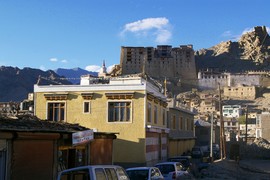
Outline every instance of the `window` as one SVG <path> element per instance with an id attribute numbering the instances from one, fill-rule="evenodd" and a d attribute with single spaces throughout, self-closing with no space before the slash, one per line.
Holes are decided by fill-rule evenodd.
<path id="1" fill-rule="evenodd" d="M 179 120 L 179 129 L 182 130 L 183 128 L 183 117 L 180 117 Z"/>
<path id="2" fill-rule="evenodd" d="M 108 178 L 109 179 L 113 180 L 114 179 L 118 179 L 117 176 L 117 174 L 114 168 L 105 168 L 106 173 Z"/>
<path id="3" fill-rule="evenodd" d="M 109 106 L 108 110 L 109 112 L 109 116 L 108 121 L 111 122 L 126 122 L 130 121 L 131 113 L 131 102 L 109 102 Z"/>
<path id="4" fill-rule="evenodd" d="M 106 180 L 106 175 L 103 168 L 96 168 L 95 170 L 95 174 L 97 179 Z"/>
<path id="5" fill-rule="evenodd" d="M 61 175 L 60 180 L 73 179 L 79 180 L 80 179 L 88 179 L 90 178 L 89 175 L 88 169 L 81 169 L 83 170 L 73 171 L 66 172 Z"/>
<path id="6" fill-rule="evenodd" d="M 158 113 L 157 106 L 154 106 L 154 123 L 157 124 L 158 118 Z"/>
<path id="7" fill-rule="evenodd" d="M 188 130 L 187 127 L 188 129 L 187 125 L 188 126 L 187 122 L 188 124 L 188 119 L 185 119 L 184 122 L 184 130 Z"/>
<path id="8" fill-rule="evenodd" d="M 261 116 L 257 116 L 256 121 L 256 123 L 257 127 L 261 127 Z"/>
<path id="9" fill-rule="evenodd" d="M 190 130 L 191 129 L 190 125 L 189 121 L 190 122 L 188 118 L 187 119 L 187 129 L 185 130 Z"/>
<path id="10" fill-rule="evenodd" d="M 163 125 L 165 125 L 166 121 L 166 117 L 165 110 L 164 108 L 162 111 L 162 117 Z"/>
<path id="11" fill-rule="evenodd" d="M 47 114 L 47 119 L 51 121 L 64 121 L 65 119 L 65 103 L 63 102 L 54 102 L 52 103 L 48 103 Z"/>
<path id="12" fill-rule="evenodd" d="M 85 101 L 83 104 L 83 113 L 90 113 L 90 102 L 89 101 Z"/>
<path id="13" fill-rule="evenodd" d="M 256 132 L 256 137 L 258 138 L 262 137 L 261 133 L 261 129 L 257 129 Z"/>
<path id="14" fill-rule="evenodd" d="M 176 129 L 176 116 L 174 115 L 172 115 L 171 126 L 172 129 Z"/>
<path id="15" fill-rule="evenodd" d="M 148 115 L 147 120 L 149 122 L 151 122 L 151 103 L 148 103 L 148 107 L 147 111 Z"/>

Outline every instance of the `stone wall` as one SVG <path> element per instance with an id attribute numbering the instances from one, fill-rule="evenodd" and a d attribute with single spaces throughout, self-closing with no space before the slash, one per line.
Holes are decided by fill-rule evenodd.
<path id="1" fill-rule="evenodd" d="M 171 46 L 165 45 L 154 47 L 121 47 L 121 53 L 120 62 L 122 69 L 122 75 L 134 74 L 139 73 L 145 73 L 151 77 L 157 79 L 172 78 L 176 78 L 186 81 L 197 80 L 194 52 L 192 45 L 186 45 L 174 48 Z"/>

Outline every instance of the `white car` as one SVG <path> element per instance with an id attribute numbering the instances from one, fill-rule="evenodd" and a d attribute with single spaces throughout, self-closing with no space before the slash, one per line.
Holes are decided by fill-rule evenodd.
<path id="1" fill-rule="evenodd" d="M 158 168 L 156 167 L 133 167 L 135 168 L 130 168 L 126 169 L 126 171 L 130 179 L 131 180 L 164 180 L 164 178 L 162 174 Z"/>
<path id="2" fill-rule="evenodd" d="M 113 165 L 90 165 L 88 166 L 84 166 L 68 169 L 61 171 L 58 175 L 57 180 L 112 180 L 110 179 L 117 180 L 129 180 L 129 178 L 127 174 L 126 173 L 125 168 L 124 170 L 121 166 Z"/>
<path id="3" fill-rule="evenodd" d="M 186 177 L 190 176 L 189 172 L 184 170 L 182 164 L 178 162 L 163 162 L 155 165 L 155 167 L 159 168 L 164 178 L 164 180 L 171 180 L 180 179 L 184 177 L 184 176 Z"/>

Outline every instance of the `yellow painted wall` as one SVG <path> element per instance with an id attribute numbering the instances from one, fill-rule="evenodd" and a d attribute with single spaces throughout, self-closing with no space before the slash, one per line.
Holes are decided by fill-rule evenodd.
<path id="1" fill-rule="evenodd" d="M 195 144 L 195 139 L 190 139 L 186 140 L 169 140 L 168 157 L 178 156 L 183 154 L 183 152 L 187 152 L 189 150 L 191 151 L 192 148 Z"/>
<path id="2" fill-rule="evenodd" d="M 167 120 L 166 122 L 167 118 L 166 116 L 167 114 L 167 108 L 162 106 L 159 102 L 155 102 L 154 100 L 147 100 L 146 107 L 145 106 L 146 110 L 146 125 L 159 126 L 157 127 L 167 128 Z M 148 122 L 147 117 L 148 117 L 147 112 L 147 108 L 149 102 L 151 105 L 151 110 L 152 108 L 151 115 L 151 122 Z M 154 107 L 157 106 L 158 115 L 157 116 L 157 123 L 154 122 Z M 165 124 L 163 124 L 162 112 L 163 108 L 165 111 Z"/>
<path id="3" fill-rule="evenodd" d="M 131 122 L 108 122 L 108 101 L 118 101 L 116 100 L 110 100 L 106 98 L 105 92 L 94 92 L 93 100 L 90 100 L 91 106 L 91 113 L 87 114 L 83 114 L 83 102 L 85 101 L 81 95 L 81 92 L 69 92 L 68 97 L 66 101 L 66 122 L 71 123 L 78 123 L 83 126 L 93 129 L 96 128 L 100 132 L 107 132 L 118 133 L 117 138 L 114 142 L 114 146 L 113 153 L 114 155 L 113 160 L 116 162 L 134 162 L 141 163 L 145 161 L 145 125 L 144 120 L 145 114 L 145 95 L 144 91 L 136 92 L 133 99 L 120 100 L 123 101 L 132 101 L 132 118 Z M 46 110 L 47 102 L 44 97 L 44 93 L 35 93 L 36 104 L 35 105 L 36 112 L 36 116 L 42 119 L 46 119 Z"/>

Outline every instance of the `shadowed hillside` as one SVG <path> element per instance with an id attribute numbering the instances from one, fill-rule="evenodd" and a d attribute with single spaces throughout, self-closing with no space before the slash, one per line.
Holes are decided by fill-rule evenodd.
<path id="1" fill-rule="evenodd" d="M 33 87 L 37 82 L 39 77 L 41 77 L 40 80 L 40 84 L 70 84 L 72 83 L 68 81 L 63 79 L 53 71 L 51 70 L 47 71 L 43 71 L 38 69 L 26 68 L 20 69 L 16 67 L 9 67 L 1 66 L 0 69 L 0 102 L 18 101 L 22 101 L 28 97 L 28 93 L 32 93 L 33 91 Z"/>

